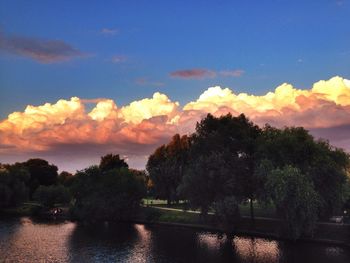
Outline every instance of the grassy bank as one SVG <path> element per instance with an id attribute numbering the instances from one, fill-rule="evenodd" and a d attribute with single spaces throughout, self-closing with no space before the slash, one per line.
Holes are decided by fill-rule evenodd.
<path id="1" fill-rule="evenodd" d="M 160 209 L 150 206 L 148 207 L 142 207 L 140 213 L 136 219 L 136 222 L 158 224 L 175 225 L 193 227 L 213 231 L 227 232 L 227 230 L 221 223 L 217 221 L 214 215 L 208 215 L 204 219 L 200 214 L 183 211 L 172 211 Z M 236 234 L 249 235 L 259 237 L 264 237 L 276 239 L 285 239 L 282 233 L 283 226 L 283 222 L 276 218 L 259 217 L 255 219 L 254 225 L 250 218 L 242 217 L 235 227 L 234 232 Z M 345 245 L 350 245 L 350 225 L 346 224 L 318 223 L 313 236 L 305 236 L 300 240 L 321 242 L 330 244 Z"/>
<path id="2" fill-rule="evenodd" d="M 144 198 L 143 203 L 148 205 L 149 206 L 180 209 L 185 211 L 189 209 L 188 204 L 183 201 L 181 201 L 178 203 L 166 204 L 168 203 L 164 200 L 152 199 L 145 199 Z M 254 214 L 256 217 L 260 217 L 277 218 L 275 207 L 272 205 L 263 205 L 256 202 L 254 202 Z M 247 202 L 239 205 L 240 214 L 243 216 L 250 216 L 250 204 Z"/>

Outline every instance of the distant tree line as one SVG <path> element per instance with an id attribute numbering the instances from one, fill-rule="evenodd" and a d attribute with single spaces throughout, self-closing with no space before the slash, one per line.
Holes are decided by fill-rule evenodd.
<path id="1" fill-rule="evenodd" d="M 46 198 L 46 195 L 52 195 L 48 199 L 54 200 L 49 202 L 50 206 L 52 202 L 65 202 L 69 199 L 68 194 L 58 193 L 64 188 L 58 187 L 59 182 L 58 179 L 58 170 L 57 166 L 50 164 L 45 160 L 41 159 L 30 159 L 25 162 L 19 162 L 11 165 L 9 164 L 0 164 L 0 208 L 4 208 L 16 206 L 25 201 Z M 55 197 L 50 193 L 55 191 Z"/>
<path id="2" fill-rule="evenodd" d="M 254 202 L 267 203 L 272 203 L 276 208 L 278 215 L 284 220 L 286 233 L 292 238 L 297 238 L 303 234 L 312 233 L 316 220 L 326 218 L 340 210 L 349 197 L 349 155 L 342 150 L 331 146 L 326 140 L 316 140 L 303 127 L 288 127 L 280 129 L 267 125 L 261 129 L 242 114 L 236 117 L 229 114 L 217 118 L 209 113 L 206 118 L 197 123 L 195 132 L 189 136 L 183 136 L 175 135 L 169 143 L 161 146 L 150 156 L 147 165 L 147 170 L 152 181 L 155 197 L 165 199 L 170 203 L 179 201 L 181 199 L 188 200 L 191 207 L 200 209 L 204 217 L 212 209 L 223 223 L 232 227 L 239 218 L 239 212 L 238 205 L 249 200 L 250 204 L 252 221 L 254 222 Z"/>
<path id="3" fill-rule="evenodd" d="M 141 202 L 142 197 L 146 195 L 146 175 L 144 171 L 140 171 L 129 168 L 127 164 L 119 155 L 107 154 L 101 158 L 100 164 L 92 166 L 72 174 L 64 171 L 59 174 L 57 173 L 58 169 L 55 165 L 49 164 L 46 160 L 38 159 L 31 159 L 23 163 L 7 164 L 0 165 L 0 209 L 15 207 L 21 205 L 24 201 L 37 202 L 48 209 L 57 205 L 70 205 L 71 216 L 75 219 L 88 221 L 105 220 L 127 220 L 138 208 Z"/>

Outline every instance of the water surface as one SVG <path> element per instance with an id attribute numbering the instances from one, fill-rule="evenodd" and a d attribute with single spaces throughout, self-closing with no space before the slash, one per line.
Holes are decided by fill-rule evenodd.
<path id="1" fill-rule="evenodd" d="M 294 243 L 256 238 L 243 237 L 227 238 L 218 234 L 181 227 L 149 226 L 138 224 L 99 224 L 92 226 L 86 226 L 68 221 L 62 222 L 47 222 L 35 221 L 27 217 L 13 218 L 0 219 L 0 262 L 118 262 L 143 263 L 150 262 L 238 262 L 261 263 L 288 262 L 303 263 L 316 262 L 320 263 L 339 262 L 350 262 L 350 252 L 347 248 L 309 243 Z"/>

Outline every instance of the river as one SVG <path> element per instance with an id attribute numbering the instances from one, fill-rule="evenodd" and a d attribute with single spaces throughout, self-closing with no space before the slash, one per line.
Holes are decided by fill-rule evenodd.
<path id="1" fill-rule="evenodd" d="M 27 217 L 0 219 L 0 262 L 128 262 L 132 263 L 171 262 L 177 263 L 182 262 L 232 262 L 263 263 L 286 262 L 305 263 L 315 262 L 320 263 L 325 262 L 350 262 L 350 249 L 334 246 L 311 243 L 295 243 L 240 236 L 229 239 L 224 236 L 204 231 L 200 231 L 189 228 L 164 226 L 151 226 L 139 224 L 102 224 L 91 226 L 86 226 L 68 221 L 62 222 L 50 222 L 36 221 Z"/>

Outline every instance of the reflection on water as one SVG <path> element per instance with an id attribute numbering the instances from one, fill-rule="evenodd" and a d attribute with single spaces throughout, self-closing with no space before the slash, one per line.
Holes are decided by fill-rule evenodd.
<path id="1" fill-rule="evenodd" d="M 63 222 L 37 222 L 27 218 L 18 219 L 0 219 L 0 262 L 118 262 L 142 263 L 155 262 L 254 262 L 258 263 L 273 262 L 299 263 L 308 262 L 350 262 L 350 253 L 345 248 L 315 244 L 293 243 L 255 238 L 240 237 L 228 238 L 224 235 L 198 231 L 189 228 L 158 226 L 148 226 L 137 224 L 100 224 L 92 226 L 85 226 L 67 221 Z"/>

